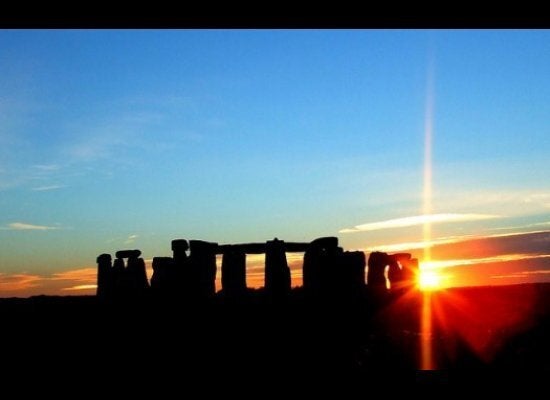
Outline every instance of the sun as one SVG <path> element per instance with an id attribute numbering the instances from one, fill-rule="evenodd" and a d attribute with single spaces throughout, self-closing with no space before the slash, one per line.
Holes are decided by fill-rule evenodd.
<path id="1" fill-rule="evenodd" d="M 441 278 L 439 274 L 433 270 L 420 270 L 418 278 L 418 285 L 420 289 L 424 291 L 435 290 L 439 289 L 441 286 Z"/>

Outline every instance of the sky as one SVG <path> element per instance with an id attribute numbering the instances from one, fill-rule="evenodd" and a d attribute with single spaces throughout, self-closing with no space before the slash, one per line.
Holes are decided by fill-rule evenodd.
<path id="1" fill-rule="evenodd" d="M 441 269 L 446 286 L 505 284 L 550 280 L 550 31 L 538 30 L 0 30 L 0 297 L 46 294 L 93 294 L 97 255 L 127 248 L 141 248 L 144 259 L 171 255 L 170 242 L 176 238 L 200 239 L 221 243 L 262 242 L 276 237 L 289 241 L 309 241 L 322 236 L 336 236 L 345 250 L 410 251 L 421 260 L 426 246 L 430 246 L 430 267 Z M 249 285 L 260 285 L 262 257 L 248 257 Z M 431 166 L 430 211 L 426 217 L 424 167 L 427 156 Z M 299 284 L 301 257 L 289 255 L 295 284 Z M 431 151 L 426 155 L 425 143 L 428 118 L 431 129 Z M 422 234 L 427 220 L 432 226 L 429 239 Z"/>

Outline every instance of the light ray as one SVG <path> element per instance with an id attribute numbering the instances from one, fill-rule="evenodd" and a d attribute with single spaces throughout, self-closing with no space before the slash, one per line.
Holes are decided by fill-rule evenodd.
<path id="1" fill-rule="evenodd" d="M 433 64 L 431 61 L 428 72 L 427 93 L 425 116 L 424 143 L 423 190 L 423 212 L 424 216 L 428 216 L 432 214 L 432 155 L 433 129 L 434 96 L 433 83 Z M 423 370 L 431 370 L 435 368 L 432 351 L 432 325 L 431 302 L 431 295 L 429 291 L 424 291 L 422 301 L 420 343 L 421 353 L 420 368 Z M 432 234 L 431 227 L 432 221 L 428 218 L 426 218 L 423 225 L 423 240 L 426 244 L 431 241 Z M 423 249 L 423 261 L 428 263 L 431 259 L 431 246 L 425 246 Z"/>

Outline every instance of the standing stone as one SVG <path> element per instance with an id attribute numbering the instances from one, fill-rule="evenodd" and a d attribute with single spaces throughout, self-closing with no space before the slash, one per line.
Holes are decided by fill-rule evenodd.
<path id="1" fill-rule="evenodd" d="M 143 293 L 149 286 L 146 273 L 146 269 L 145 264 L 143 258 L 132 257 L 128 259 L 128 265 L 126 270 L 130 283 L 131 291 L 137 294 Z"/>
<path id="2" fill-rule="evenodd" d="M 197 282 L 193 282 L 193 274 L 187 253 L 189 249 L 189 244 L 187 240 L 183 239 L 176 239 L 171 242 L 171 246 L 173 253 L 173 264 L 168 270 L 168 276 L 170 291 L 174 294 L 178 293 L 183 294 L 189 294 L 196 289 Z"/>
<path id="3" fill-rule="evenodd" d="M 343 252 L 342 248 L 338 247 L 338 238 L 334 237 L 325 237 L 316 239 L 310 243 L 304 255 L 303 272 L 303 285 L 305 290 L 317 292 L 327 292 L 334 289 L 334 280 L 339 278 L 334 275 L 336 267 L 340 260 L 339 259 Z"/>
<path id="4" fill-rule="evenodd" d="M 191 252 L 190 257 L 190 286 L 192 295 L 197 295 L 200 297 L 209 297 L 215 294 L 216 261 L 217 243 L 208 242 L 199 240 L 191 240 L 189 244 Z"/>
<path id="5" fill-rule="evenodd" d="M 102 254 L 97 257 L 98 272 L 97 277 L 97 291 L 96 293 L 98 297 L 107 298 L 111 296 L 113 291 L 113 276 L 112 259 L 110 254 Z"/>
<path id="6" fill-rule="evenodd" d="M 403 279 L 403 275 L 401 267 L 399 262 L 393 257 L 389 255 L 388 275 L 388 279 L 390 283 L 390 290 L 393 291 L 400 289 Z"/>
<path id="7" fill-rule="evenodd" d="M 354 295 L 362 293 L 365 286 L 365 271 L 366 261 L 364 252 L 360 251 L 355 251 L 353 252 L 343 252 L 339 258 L 340 260 L 338 267 L 339 267 L 337 272 L 339 276 L 337 280 L 340 284 L 340 291 L 345 295 Z"/>
<path id="8" fill-rule="evenodd" d="M 389 256 L 389 260 L 388 279 L 390 282 L 390 290 L 393 292 L 400 292 L 407 286 L 406 282 L 405 273 L 405 266 L 410 262 L 411 258 L 411 254 L 407 253 L 398 253 Z"/>
<path id="9" fill-rule="evenodd" d="M 231 247 L 223 253 L 221 271 L 222 275 L 221 280 L 223 292 L 229 295 L 238 295 L 246 292 L 246 254 L 239 250 Z"/>
<path id="10" fill-rule="evenodd" d="M 386 284 L 386 279 L 384 273 L 385 268 L 389 263 L 389 258 L 387 254 L 382 252 L 372 252 L 369 257 L 368 264 L 368 270 L 367 279 L 368 287 L 375 290 L 385 291 L 387 289 Z"/>
<path id="11" fill-rule="evenodd" d="M 136 249 L 137 250 L 120 250 L 116 252 L 116 258 L 136 258 L 140 257 L 141 253 L 141 251 Z"/>
<path id="12" fill-rule="evenodd" d="M 403 285 L 407 288 L 411 288 L 415 286 L 419 272 L 419 268 L 418 259 L 414 258 L 403 264 Z"/>
<path id="13" fill-rule="evenodd" d="M 113 293 L 118 297 L 123 297 L 127 294 L 128 290 L 128 286 L 129 286 L 125 267 L 123 258 L 115 258 L 113 266 L 113 284 L 114 288 Z"/>
<path id="14" fill-rule="evenodd" d="M 113 269 L 113 274 L 114 278 L 116 295 L 122 297 L 133 296 L 137 294 L 141 294 L 148 289 L 149 285 L 147 278 L 144 260 L 140 258 L 141 252 L 140 250 L 121 250 L 116 252 L 116 258 Z M 124 258 L 128 258 L 126 268 L 124 264 Z"/>
<path id="15" fill-rule="evenodd" d="M 165 295 L 170 293 L 173 291 L 171 290 L 173 283 L 171 277 L 173 266 L 173 259 L 170 257 L 154 257 L 152 262 L 152 266 L 153 272 L 151 279 L 151 289 L 157 294 L 161 294 Z"/>
<path id="16" fill-rule="evenodd" d="M 273 241 L 266 241 L 265 266 L 265 290 L 273 294 L 284 294 L 289 292 L 291 288 L 291 281 L 290 270 L 288 266 L 285 250 L 284 241 L 275 238 Z"/>
<path id="17" fill-rule="evenodd" d="M 187 261 L 187 250 L 189 250 L 189 245 L 186 239 L 175 239 L 171 241 L 171 246 L 173 253 L 173 257 L 176 262 L 180 262 L 183 260 Z"/>

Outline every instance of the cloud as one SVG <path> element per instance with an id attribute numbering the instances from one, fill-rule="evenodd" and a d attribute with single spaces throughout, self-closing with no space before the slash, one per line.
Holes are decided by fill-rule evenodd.
<path id="1" fill-rule="evenodd" d="M 85 284 L 83 285 L 78 285 L 61 289 L 61 290 L 66 291 L 74 291 L 89 290 L 93 290 L 97 289 L 97 285 L 95 284 Z"/>
<path id="2" fill-rule="evenodd" d="M 541 259 L 550 258 L 550 254 L 542 254 L 538 255 L 526 254 L 504 254 L 502 255 L 480 258 L 445 260 L 434 260 L 426 262 L 422 262 L 421 264 L 423 268 L 432 269 L 447 268 L 451 267 L 484 264 L 502 262 L 520 261 L 522 260 Z M 533 271 L 529 272 L 533 274 Z"/>
<path id="3" fill-rule="evenodd" d="M 457 238 L 452 242 L 439 245 L 433 246 L 431 250 L 431 255 L 434 260 L 444 260 L 453 258 L 460 259 L 491 257 L 500 256 L 504 254 L 526 254 L 537 255 L 548 254 L 550 243 L 550 231 L 545 231 L 519 232 L 483 236 L 471 237 L 463 239 Z"/>
<path id="4" fill-rule="evenodd" d="M 490 276 L 490 278 L 495 279 L 502 279 L 523 278 L 527 278 L 533 275 L 545 275 L 550 274 L 550 270 L 536 270 L 534 271 L 530 270 L 527 270 L 523 271 L 519 271 L 516 273 L 510 274 L 496 275 Z"/>
<path id="5" fill-rule="evenodd" d="M 339 229 L 339 233 L 352 233 L 359 232 L 362 230 L 355 228 L 345 228 L 340 230 Z"/>
<path id="6" fill-rule="evenodd" d="M 444 214 L 434 214 L 414 216 L 369 223 L 358 225 L 352 228 L 345 228 L 339 231 L 339 233 L 349 233 L 367 231 L 375 231 L 377 230 L 415 226 L 426 224 L 473 221 L 500 218 L 498 215 L 482 214 L 469 214 L 448 213 Z"/>
<path id="7" fill-rule="evenodd" d="M 546 213 L 550 208 L 550 190 L 544 190 L 519 189 L 511 190 L 485 190 L 478 188 L 468 190 L 460 187 L 460 190 L 455 189 L 441 190 L 434 196 L 433 203 L 436 210 L 443 207 L 446 209 L 458 209 L 466 211 L 486 212 L 510 216 L 516 216 L 535 215 L 541 213 Z"/>
<path id="8" fill-rule="evenodd" d="M 39 171 L 43 171 L 47 172 L 52 171 L 56 171 L 60 169 L 61 168 L 60 165 L 54 164 L 40 164 L 36 165 L 31 166 Z"/>
<path id="9" fill-rule="evenodd" d="M 124 243 L 126 244 L 130 244 L 134 243 L 135 239 L 136 239 L 140 236 L 136 234 L 131 234 L 133 235 L 128 236 Z"/>
<path id="10" fill-rule="evenodd" d="M 439 245 L 457 243 L 477 238 L 477 236 L 471 235 L 464 235 L 462 236 L 458 236 L 446 237 L 434 239 L 428 241 L 406 242 L 391 244 L 385 244 L 373 246 L 368 247 L 362 250 L 369 252 L 375 251 L 390 252 L 400 252 L 408 250 L 415 250 L 429 248 Z"/>
<path id="11" fill-rule="evenodd" d="M 78 291 L 84 294 L 94 294 L 96 289 L 97 267 L 87 267 L 54 273 L 50 275 L 43 275 L 27 273 L 8 274 L 4 273 L 0 273 L 0 297 L 8 295 L 11 296 L 23 296 L 40 295 L 44 294 L 49 295 L 59 295 L 67 291 Z"/>
<path id="12" fill-rule="evenodd" d="M 362 249 L 363 251 L 370 252 L 374 251 L 397 252 L 421 250 L 427 248 L 432 248 L 432 257 L 436 259 L 448 259 L 450 254 L 462 254 L 465 256 L 459 258 L 473 258 L 487 256 L 487 255 L 496 256 L 502 254 L 543 254 L 548 250 L 548 246 L 550 242 L 550 231 L 546 230 L 536 230 L 538 231 L 504 233 L 485 235 L 468 235 L 454 236 L 438 238 L 427 241 L 405 242 L 390 244 L 382 244 L 370 246 Z"/>
<path id="13" fill-rule="evenodd" d="M 382 246 L 374 246 L 364 250 L 367 251 L 409 252 L 416 258 L 422 260 L 424 255 L 422 249 L 426 247 L 431 247 L 431 262 L 421 262 L 423 267 L 434 268 L 440 268 L 447 280 L 445 286 L 463 286 L 501 284 L 513 284 L 546 281 L 550 280 L 550 275 L 545 273 L 524 273 L 520 271 L 537 271 L 550 270 L 550 230 L 540 231 L 500 233 L 488 235 L 473 235 L 438 238 L 428 242 L 421 242 L 399 243 Z M 491 278 L 491 276 L 501 276 L 501 278 Z"/>
<path id="14" fill-rule="evenodd" d="M 88 267 L 84 268 L 64 271 L 52 274 L 48 279 L 56 281 L 63 281 L 65 280 L 74 282 L 85 283 L 94 283 L 95 285 L 97 274 L 97 268 L 93 267 Z"/>
<path id="15" fill-rule="evenodd" d="M 59 189 L 65 187 L 64 185 L 51 185 L 49 186 L 45 186 L 35 187 L 30 190 L 34 191 L 47 191 Z"/>
<path id="16" fill-rule="evenodd" d="M 0 228 L 0 229 L 5 230 L 38 230 L 42 231 L 47 230 L 57 230 L 61 228 L 59 227 L 48 226 L 31 224 L 20 222 L 12 222 L 14 223 L 10 223 L 5 227 Z"/>
<path id="17" fill-rule="evenodd" d="M 10 274 L 0 273 L 0 293 L 11 292 L 23 290 L 28 290 L 28 289 L 40 286 L 41 282 L 43 279 L 40 275 L 22 273 L 18 274 Z"/>

